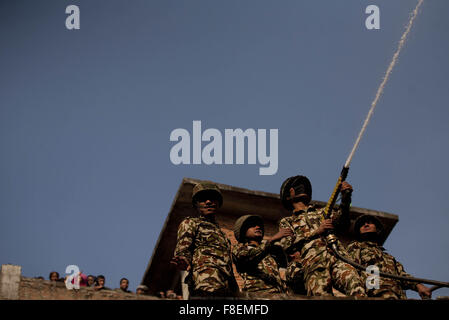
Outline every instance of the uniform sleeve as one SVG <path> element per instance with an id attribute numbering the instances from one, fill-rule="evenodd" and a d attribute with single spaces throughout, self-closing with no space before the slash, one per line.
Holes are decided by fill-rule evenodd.
<path id="1" fill-rule="evenodd" d="M 233 248 L 233 256 L 236 264 L 246 264 L 259 261 L 265 257 L 270 245 L 270 244 L 266 242 L 262 242 L 259 246 L 255 247 L 249 246 L 245 244 L 239 243 Z"/>
<path id="2" fill-rule="evenodd" d="M 277 240 L 276 244 L 279 245 L 286 251 L 291 248 L 293 243 L 294 243 L 295 237 L 295 235 L 291 236 L 287 236 L 282 238 L 278 241 Z M 279 223 L 279 229 L 291 229 L 293 232 L 294 230 L 290 223 L 285 219 L 281 219 Z"/>
<path id="3" fill-rule="evenodd" d="M 282 238 L 279 242 L 281 246 L 287 253 L 291 253 L 295 251 L 295 248 L 300 246 L 300 245 L 318 237 L 317 230 L 319 229 L 311 229 L 306 226 L 297 228 L 297 229 L 293 228 L 290 223 L 282 219 L 279 224 L 279 228 L 289 228 L 293 230 L 294 234 L 295 235 Z"/>
<path id="4" fill-rule="evenodd" d="M 184 219 L 181 223 L 178 229 L 177 238 L 177 242 L 174 253 L 174 256 L 181 256 L 187 258 L 188 261 L 191 262 L 192 256 L 192 245 L 194 241 L 196 231 L 195 222 L 191 219 Z"/>
<path id="5" fill-rule="evenodd" d="M 346 250 L 348 258 L 354 262 L 360 265 L 363 265 L 362 261 L 361 252 L 361 247 L 359 243 L 355 241 L 353 241 L 347 246 Z M 361 279 L 364 283 L 366 278 L 366 273 L 358 268 L 355 268 L 358 274 L 361 276 Z"/>
<path id="6" fill-rule="evenodd" d="M 401 281 L 402 285 L 402 288 L 405 290 L 412 290 L 417 291 L 416 286 L 417 286 L 417 282 Z M 399 276 L 412 277 L 411 275 L 405 272 L 403 265 L 399 262 L 395 260 L 396 268 Z"/>

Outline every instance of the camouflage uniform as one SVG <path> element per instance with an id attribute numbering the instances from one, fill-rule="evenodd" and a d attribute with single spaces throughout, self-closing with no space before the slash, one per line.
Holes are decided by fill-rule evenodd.
<path id="1" fill-rule="evenodd" d="M 306 211 L 302 210 L 280 220 L 279 224 L 279 228 L 291 228 L 294 232 L 295 236 L 285 237 L 279 241 L 281 245 L 288 254 L 298 252 L 297 256 L 289 265 L 287 269 L 287 280 L 300 283 L 302 276 L 304 279 L 304 284 L 308 295 L 332 295 L 332 285 L 338 290 L 349 295 L 365 295 L 364 287 L 355 268 L 348 264 L 336 258 L 327 246 L 324 238 L 316 233 L 323 220 L 323 209 L 317 209 L 314 205 L 309 205 Z M 342 210 L 334 211 L 331 217 L 336 228 L 343 226 L 346 221 L 341 220 Z M 347 255 L 342 246 L 338 242 L 339 253 Z"/>
<path id="2" fill-rule="evenodd" d="M 243 291 L 252 292 L 281 293 L 286 292 L 286 286 L 280 275 L 278 264 L 275 259 L 270 253 L 271 249 L 273 245 L 265 240 L 264 240 L 260 244 L 256 244 L 253 242 L 239 243 L 233 247 L 233 257 L 237 270 L 243 279 L 244 280 Z"/>
<path id="3" fill-rule="evenodd" d="M 304 273 L 302 264 L 300 263 L 300 259 L 292 259 L 288 264 L 286 271 L 286 282 L 290 290 L 295 294 L 306 295 L 307 293 L 304 282 Z"/>
<path id="4" fill-rule="evenodd" d="M 225 296 L 234 294 L 238 288 L 234 277 L 232 268 L 231 249 L 231 243 L 227 238 L 213 218 L 207 218 L 203 216 L 197 217 L 189 217 L 182 221 L 178 229 L 178 236 L 174 256 L 178 256 L 185 257 L 191 266 L 186 282 L 189 286 L 189 290 L 192 296 L 212 295 Z"/>
<path id="5" fill-rule="evenodd" d="M 404 271 L 404 267 L 391 255 L 387 253 L 383 247 L 372 241 L 353 241 L 348 246 L 347 250 L 352 260 L 357 263 L 367 267 L 370 265 L 376 265 L 380 271 L 401 276 L 411 277 Z M 413 282 L 400 281 L 388 278 L 380 277 L 379 289 L 374 289 L 366 290 L 369 297 L 380 297 L 386 299 L 407 299 L 406 295 L 404 291 L 408 289 L 417 291 L 416 286 L 417 284 Z M 360 271 L 362 280 L 366 283 L 367 274 Z"/>

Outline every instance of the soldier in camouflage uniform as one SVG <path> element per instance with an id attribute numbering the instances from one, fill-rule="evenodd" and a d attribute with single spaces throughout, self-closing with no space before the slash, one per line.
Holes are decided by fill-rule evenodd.
<path id="1" fill-rule="evenodd" d="M 286 179 L 281 187 L 280 198 L 285 208 L 292 211 L 292 215 L 281 219 L 279 223 L 279 228 L 290 228 L 295 235 L 286 237 L 280 240 L 280 244 L 290 256 L 291 260 L 287 269 L 287 278 L 294 292 L 299 294 L 303 290 L 307 290 L 307 295 L 316 296 L 329 296 L 333 295 L 332 287 L 347 295 L 366 297 L 364 286 L 357 272 L 354 267 L 337 259 L 327 245 L 325 238 L 326 233 L 335 227 L 336 231 L 343 230 L 349 225 L 349 210 L 352 188 L 348 183 L 344 182 L 341 189 L 342 199 L 338 210 L 332 212 L 331 219 L 323 220 L 323 209 L 318 209 L 313 205 L 309 205 L 312 197 L 312 186 L 306 176 L 297 176 Z M 344 248 L 338 242 L 339 252 L 346 255 Z"/>
<path id="2" fill-rule="evenodd" d="M 244 280 L 243 291 L 250 292 L 277 293 L 286 293 L 287 288 L 284 282 L 281 278 L 279 270 L 279 265 L 285 267 L 287 260 L 282 248 L 274 246 L 274 242 L 288 235 L 292 235 L 292 231 L 288 229 L 281 230 L 276 234 L 267 240 L 263 240 L 264 234 L 264 224 L 262 218 L 256 215 L 246 215 L 239 218 L 234 225 L 234 235 L 238 242 L 233 249 L 233 258 L 238 272 Z"/>
<path id="3" fill-rule="evenodd" d="M 176 266 L 182 270 L 187 270 L 189 273 L 186 279 L 191 296 L 231 296 L 237 293 L 238 287 L 233 274 L 231 244 L 224 233 L 221 230 L 215 219 L 215 214 L 218 209 L 223 204 L 223 198 L 220 190 L 216 185 L 202 183 L 194 186 L 192 194 L 192 204 L 199 213 L 199 217 L 189 217 L 182 221 L 178 229 L 177 243 L 172 261 Z"/>
<path id="4" fill-rule="evenodd" d="M 379 271 L 396 275 L 410 277 L 405 271 L 403 266 L 379 244 L 383 229 L 383 225 L 378 219 L 373 216 L 367 215 L 363 215 L 357 219 L 354 225 L 354 230 L 357 240 L 350 243 L 347 249 L 350 256 L 353 261 L 366 267 L 370 265 L 374 265 L 378 267 Z M 431 292 L 429 288 L 423 285 L 412 282 L 401 281 L 383 277 L 379 277 L 379 288 L 365 289 L 369 297 L 378 297 L 386 299 L 405 299 L 407 298 L 404 290 L 410 289 L 418 292 L 421 297 L 431 297 Z M 363 281 L 366 283 L 367 274 L 359 270 Z"/>

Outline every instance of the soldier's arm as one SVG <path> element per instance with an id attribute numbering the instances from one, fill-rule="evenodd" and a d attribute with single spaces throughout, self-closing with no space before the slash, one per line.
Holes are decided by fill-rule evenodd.
<path id="1" fill-rule="evenodd" d="M 305 225 L 301 227 L 296 231 L 296 237 L 294 242 L 294 246 L 300 243 L 305 243 L 309 241 L 319 237 L 320 235 L 318 232 L 318 228 L 310 228 L 306 225 Z"/>
<path id="2" fill-rule="evenodd" d="M 331 217 L 334 225 L 337 231 L 344 231 L 348 229 L 350 225 L 349 213 L 352 199 L 352 186 L 345 182 L 343 182 L 341 196 L 340 204 L 338 209 L 332 211 Z"/>
<path id="3" fill-rule="evenodd" d="M 263 241 L 258 247 L 249 246 L 246 244 L 238 243 L 233 249 L 233 253 L 234 261 L 236 265 L 240 264 L 257 263 L 267 255 L 270 246 L 270 242 Z"/>
<path id="4" fill-rule="evenodd" d="M 291 249 L 295 239 L 295 234 L 292 234 L 294 235 L 284 237 L 275 243 L 278 245 L 279 245 L 286 251 L 290 249 Z M 279 229 L 291 229 L 293 233 L 294 231 L 294 230 L 290 223 L 285 219 L 281 219 L 279 223 Z"/>
<path id="5" fill-rule="evenodd" d="M 282 248 L 289 254 L 300 249 L 301 246 L 311 240 L 319 237 L 318 228 L 310 229 L 307 225 L 294 229 L 288 222 L 281 220 L 279 227 L 282 228 L 291 228 L 295 235 L 285 237 L 280 241 Z"/>
<path id="6" fill-rule="evenodd" d="M 196 229 L 195 222 L 191 219 L 184 219 L 181 223 L 178 229 L 177 238 L 177 242 L 174 253 L 174 257 L 180 257 L 186 260 L 190 265 L 192 258 L 192 248 L 195 236 Z"/>
<path id="7" fill-rule="evenodd" d="M 360 244 L 356 241 L 353 241 L 347 246 L 346 251 L 349 259 L 358 264 L 362 265 L 361 250 Z M 360 268 L 355 268 L 357 272 L 361 277 L 362 280 L 366 279 L 366 273 L 359 269 Z"/>

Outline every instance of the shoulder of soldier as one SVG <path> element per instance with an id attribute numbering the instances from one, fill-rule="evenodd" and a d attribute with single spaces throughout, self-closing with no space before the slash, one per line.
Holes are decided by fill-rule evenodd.
<path id="1" fill-rule="evenodd" d="M 347 247 L 348 250 L 355 249 L 362 247 L 362 243 L 360 241 L 354 240 L 350 242 Z"/>
<path id="2" fill-rule="evenodd" d="M 196 227 L 201 221 L 201 219 L 197 217 L 188 217 L 184 219 L 180 222 L 179 228 L 187 228 Z"/>
<path id="3" fill-rule="evenodd" d="M 288 223 L 286 224 L 291 224 L 292 220 L 293 220 L 294 216 L 289 216 L 281 218 L 278 222 L 278 224 L 283 224 Z"/>
<path id="4" fill-rule="evenodd" d="M 382 254 L 390 257 L 394 260 L 397 261 L 395 257 L 391 254 L 387 252 L 386 252 L 384 248 L 379 246 L 379 247 L 382 251 Z"/>
<path id="5" fill-rule="evenodd" d="M 240 242 L 234 245 L 233 244 L 232 252 L 235 258 L 238 260 L 243 257 L 247 255 L 248 252 L 251 248 L 248 243 L 240 243 Z"/>
<path id="6" fill-rule="evenodd" d="M 247 243 L 244 243 L 239 242 L 235 243 L 232 247 L 233 247 L 233 250 L 234 252 L 242 249 L 243 247 L 244 249 L 247 245 Z"/>
<path id="7" fill-rule="evenodd" d="M 181 223 L 197 223 L 201 221 L 201 218 L 199 217 L 191 216 L 187 216 L 189 217 L 184 218 Z"/>

